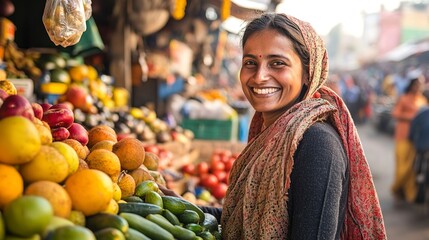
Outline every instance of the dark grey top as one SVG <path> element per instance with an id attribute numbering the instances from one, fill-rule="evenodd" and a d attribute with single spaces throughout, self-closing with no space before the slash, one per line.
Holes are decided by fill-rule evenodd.
<path id="1" fill-rule="evenodd" d="M 339 239 L 346 212 L 346 206 L 349 174 L 347 157 L 338 134 L 331 125 L 324 123 L 316 123 L 305 132 L 301 141 L 295 154 L 294 167 L 291 176 L 291 186 L 289 190 L 289 195 L 288 210 L 290 219 L 289 224 L 289 239 Z M 203 211 L 211 213 L 220 221 L 221 209 L 217 208 L 213 208 L 203 207 Z"/>

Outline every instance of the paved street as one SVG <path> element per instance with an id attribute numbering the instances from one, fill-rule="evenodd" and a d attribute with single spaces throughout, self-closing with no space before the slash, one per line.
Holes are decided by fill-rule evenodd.
<path id="1" fill-rule="evenodd" d="M 429 209 L 419 205 L 414 205 L 401 202 L 395 201 L 390 193 L 390 186 L 393 180 L 394 166 L 394 145 L 392 136 L 382 133 L 377 132 L 370 122 L 363 125 L 358 126 L 358 129 L 365 153 L 369 162 L 381 204 L 389 240 L 425 240 L 429 239 Z"/>

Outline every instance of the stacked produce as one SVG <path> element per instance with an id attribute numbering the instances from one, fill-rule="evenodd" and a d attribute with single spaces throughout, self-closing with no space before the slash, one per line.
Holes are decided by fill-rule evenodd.
<path id="1" fill-rule="evenodd" d="M 142 141 L 130 137 L 119 139 L 113 128 L 105 125 L 99 125 L 87 130 L 83 127 L 77 127 L 68 104 L 43 105 L 31 103 L 23 97 L 14 94 L 13 90 L 0 90 L 2 102 L 0 109 L 0 190 L 0 239 L 51 239 L 56 240 L 83 239 L 214 239 L 213 235 L 218 235 L 217 224 L 212 217 L 205 214 L 195 205 L 182 199 L 164 196 L 158 186 L 166 184 L 159 170 L 159 159 L 157 155 L 146 151 Z M 56 134 L 62 128 L 70 134 Z"/>

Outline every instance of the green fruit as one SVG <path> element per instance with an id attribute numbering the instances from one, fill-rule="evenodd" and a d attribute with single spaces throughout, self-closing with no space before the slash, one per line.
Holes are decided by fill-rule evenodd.
<path id="1" fill-rule="evenodd" d="M 158 192 L 159 188 L 158 184 L 154 181 L 150 180 L 146 180 L 137 185 L 136 189 L 135 187 L 135 191 L 134 195 L 140 197 L 140 198 L 144 198 L 147 193 L 151 191 Z"/>
<path id="2" fill-rule="evenodd" d="M 34 234 L 33 236 L 29 237 L 22 237 L 7 235 L 5 236 L 4 240 L 41 240 L 41 238 L 39 234 Z"/>
<path id="3" fill-rule="evenodd" d="M 73 226 L 66 226 L 60 227 L 54 230 L 50 235 L 48 239 L 51 240 L 96 240 L 94 233 L 85 227 L 75 225 Z"/>
<path id="4" fill-rule="evenodd" d="M 94 233 L 95 236 L 97 240 L 124 240 L 126 239 L 124 233 L 117 229 L 113 228 L 105 228 Z"/>
<path id="5" fill-rule="evenodd" d="M 6 225 L 7 230 L 14 235 L 22 237 L 28 237 L 32 236 L 37 233 L 41 233 L 50 222 L 53 216 L 53 209 L 48 200 L 42 197 L 36 196 L 23 196 L 14 200 L 7 205 L 4 210 L 4 218 Z"/>
<path id="6" fill-rule="evenodd" d="M 70 226 L 74 225 L 71 221 L 67 220 L 67 219 L 56 216 L 53 216 L 53 217 L 50 222 L 45 228 L 42 234 L 42 237 L 45 238 L 47 237 L 49 233 L 57 228 L 64 226 Z"/>
<path id="7" fill-rule="evenodd" d="M 159 193 L 158 193 L 154 191 L 149 191 L 145 196 L 145 201 L 146 203 L 150 203 L 158 206 L 162 208 L 163 208 L 163 202 L 162 198 Z"/>
<path id="8" fill-rule="evenodd" d="M 53 70 L 52 70 L 50 74 L 51 76 L 51 82 L 57 82 L 61 83 L 70 84 L 71 80 L 70 76 L 66 70 L 57 68 Z"/>
<path id="9" fill-rule="evenodd" d="M 178 216 L 179 219 L 181 223 L 188 224 L 193 223 L 198 224 L 200 220 L 200 218 L 197 212 L 192 210 L 185 210 L 183 213 Z"/>
<path id="10" fill-rule="evenodd" d="M 73 210 L 72 210 L 68 218 L 68 220 L 69 220 L 76 225 L 83 226 L 85 226 L 86 222 L 85 216 L 81 211 Z"/>

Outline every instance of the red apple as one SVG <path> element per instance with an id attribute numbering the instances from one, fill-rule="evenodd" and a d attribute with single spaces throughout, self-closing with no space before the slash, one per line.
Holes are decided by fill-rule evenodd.
<path id="1" fill-rule="evenodd" d="M 48 110 L 52 105 L 53 104 L 47 103 L 42 103 L 40 104 L 42 107 L 44 112 Z"/>
<path id="2" fill-rule="evenodd" d="M 32 107 L 30 103 L 25 97 L 18 95 L 9 95 L 4 101 L 1 107 L 0 108 L 0 119 L 11 116 L 22 116 L 27 118 L 31 120 L 31 122 L 34 118 L 34 112 Z"/>
<path id="3" fill-rule="evenodd" d="M 218 179 L 219 182 L 226 182 L 226 175 L 227 175 L 225 171 L 221 170 L 215 170 L 217 171 L 213 171 L 213 175 L 215 175 Z"/>
<path id="4" fill-rule="evenodd" d="M 206 162 L 201 162 L 199 163 L 198 163 L 196 167 L 197 169 L 196 171 L 198 175 L 202 176 L 203 175 L 207 173 L 208 173 L 209 169 L 209 164 Z"/>
<path id="5" fill-rule="evenodd" d="M 78 141 L 84 146 L 88 143 L 88 132 L 83 126 L 78 123 L 72 123 L 72 124 L 68 129 L 68 130 L 70 133 L 69 139 L 74 139 Z"/>
<path id="6" fill-rule="evenodd" d="M 68 138 L 70 135 L 69 131 L 65 128 L 63 127 L 59 127 L 57 128 L 51 129 L 52 136 L 54 141 L 62 141 Z"/>
<path id="7" fill-rule="evenodd" d="M 66 93 L 65 94 L 65 100 L 71 103 L 75 108 L 86 109 L 87 107 L 87 99 L 88 93 L 86 89 L 86 88 L 76 85 L 70 85 Z"/>
<path id="8" fill-rule="evenodd" d="M 204 174 L 200 179 L 200 184 L 205 187 L 210 189 L 214 187 L 219 184 L 219 180 L 218 179 L 215 175 L 208 173 L 209 174 Z"/>
<path id="9" fill-rule="evenodd" d="M 51 106 L 49 109 L 55 109 L 66 108 L 72 110 L 73 110 L 73 105 L 71 103 L 67 102 L 61 102 L 63 103 L 58 103 Z"/>
<path id="10" fill-rule="evenodd" d="M 39 119 L 41 120 L 43 116 L 43 113 L 44 111 L 42 107 L 39 103 L 33 102 L 32 104 L 31 102 L 32 109 L 33 107 L 34 116 Z"/>
<path id="11" fill-rule="evenodd" d="M 70 109 L 66 108 L 49 108 L 43 115 L 42 120 L 48 123 L 48 125 L 52 128 L 56 128 L 60 127 L 69 128 L 72 124 L 74 121 L 74 115 L 72 111 Z"/>

